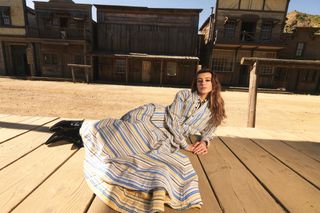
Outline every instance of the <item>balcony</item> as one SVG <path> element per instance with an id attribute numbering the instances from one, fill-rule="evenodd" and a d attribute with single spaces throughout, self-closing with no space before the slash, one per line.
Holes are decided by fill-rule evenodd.
<path id="1" fill-rule="evenodd" d="M 233 31 L 217 30 L 216 33 L 215 44 L 235 44 L 233 45 L 250 44 L 255 45 L 260 44 L 279 45 L 283 43 L 282 38 L 281 40 L 282 34 L 283 33 L 268 33 L 241 31 L 242 32 L 237 31 Z"/>
<path id="2" fill-rule="evenodd" d="M 91 40 L 92 31 L 88 30 L 87 29 L 84 33 L 84 29 L 45 29 L 41 29 L 33 27 L 27 27 L 27 36 L 37 38 L 59 39 L 68 40 L 83 40 L 86 38 L 87 42 Z"/>

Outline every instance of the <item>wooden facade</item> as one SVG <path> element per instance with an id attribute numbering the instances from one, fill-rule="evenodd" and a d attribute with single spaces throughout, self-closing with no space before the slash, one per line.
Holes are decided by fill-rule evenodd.
<path id="1" fill-rule="evenodd" d="M 51 0 L 48 2 L 35 2 L 35 10 L 37 27 L 29 26 L 28 29 L 28 37 L 39 38 L 38 42 L 35 42 L 36 50 L 38 54 L 37 61 L 37 65 L 38 75 L 48 77 L 52 77 L 71 78 L 71 70 L 67 65 L 71 63 L 78 64 L 91 64 L 91 58 L 87 56 L 87 52 L 92 51 L 92 37 L 93 25 L 91 11 L 91 5 L 85 4 L 76 4 L 70 0 Z"/>
<path id="2" fill-rule="evenodd" d="M 127 83 L 139 83 L 161 85 L 165 84 L 170 85 L 190 85 L 198 64 L 198 24 L 200 9 L 160 9 L 141 7 L 109 6 L 103 5 L 95 5 L 97 8 L 97 44 L 96 49 L 92 54 L 95 58 L 97 65 L 96 78 L 102 80 L 107 81 Z"/>
<path id="3" fill-rule="evenodd" d="M 320 60 L 320 28 L 304 27 L 296 27 L 293 33 L 286 33 L 284 34 L 286 46 L 283 50 L 279 52 L 279 58 L 285 59 L 308 60 Z M 275 72 L 275 76 L 274 87 L 279 88 L 285 88 L 286 90 L 299 92 L 306 93 L 320 93 L 320 72 L 314 69 L 306 68 L 292 68 L 278 68 Z"/>
<path id="4" fill-rule="evenodd" d="M 71 78 L 71 72 L 67 65 L 69 63 L 91 63 L 91 58 L 87 56 L 87 52 L 92 51 L 92 28 L 91 5 L 81 4 L 76 4 L 70 0 L 51 0 L 48 2 L 39 2 L 35 1 L 35 10 L 26 7 L 25 0 L 12 0 L 5 3 L 1 2 L 0 9 L 9 8 L 10 20 L 5 23 L 11 23 L 7 26 L 0 26 L 0 48 L 2 57 L 0 61 L 0 75 L 23 76 L 39 76 L 50 77 Z M 16 33 L 17 29 L 20 29 L 21 33 Z M 0 25 L 4 22 L 0 20 Z"/>
<path id="5" fill-rule="evenodd" d="M 28 24 L 26 14 L 28 14 L 32 11 L 26 11 L 26 4 L 25 0 L 5 0 L 1 1 L 0 8 L 0 75 L 30 75 L 30 70 L 27 61 L 27 50 L 28 44 L 25 39 L 26 33 L 26 25 Z"/>
<path id="6" fill-rule="evenodd" d="M 217 74 L 222 84 L 230 86 L 248 86 L 249 74 L 249 67 L 244 65 L 240 65 L 240 61 L 242 57 L 252 57 L 277 58 L 279 50 L 284 48 L 282 37 L 282 31 L 285 21 L 289 0 L 259 0 L 255 1 L 245 0 L 217 0 L 216 3 L 214 18 L 210 22 L 206 22 L 201 28 L 203 33 L 212 33 L 213 37 L 207 36 L 208 40 L 204 42 L 207 46 L 201 49 L 207 49 L 205 57 L 202 61 L 204 66 L 212 68 Z M 265 67 L 261 70 L 262 74 L 259 80 L 259 87 L 270 87 L 273 85 L 274 71 L 271 67 Z"/>

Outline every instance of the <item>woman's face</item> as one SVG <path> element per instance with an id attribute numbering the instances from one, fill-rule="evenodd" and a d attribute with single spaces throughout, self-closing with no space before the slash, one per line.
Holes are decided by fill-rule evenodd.
<path id="1" fill-rule="evenodd" d="M 204 72 L 206 73 L 202 73 L 198 74 L 197 79 L 197 90 L 199 95 L 204 96 L 208 95 L 212 90 L 212 74 L 209 72 Z"/>

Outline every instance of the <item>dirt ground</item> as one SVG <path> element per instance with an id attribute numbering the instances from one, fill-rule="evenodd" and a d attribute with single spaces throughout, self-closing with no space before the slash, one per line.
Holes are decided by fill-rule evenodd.
<path id="1" fill-rule="evenodd" d="M 135 86 L 130 86 L 103 84 L 90 84 L 66 82 L 42 81 L 19 80 L 7 78 L 0 78 L 0 114 L 34 115 L 63 117 L 70 118 L 103 119 L 107 117 L 118 118 L 129 110 L 141 105 L 148 103 L 156 103 L 166 105 L 170 104 L 179 88 L 170 88 Z M 260 93 L 258 94 L 256 127 L 271 130 L 280 130 L 307 135 L 318 135 L 320 128 L 320 96 L 302 95 L 268 94 Z M 235 92 L 227 91 L 222 93 L 226 106 L 227 118 L 222 126 L 227 126 L 246 127 L 248 106 L 248 92 Z"/>

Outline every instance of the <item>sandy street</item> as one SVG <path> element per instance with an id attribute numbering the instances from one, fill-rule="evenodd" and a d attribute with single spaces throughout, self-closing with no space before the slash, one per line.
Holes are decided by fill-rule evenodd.
<path id="1" fill-rule="evenodd" d="M 74 118 L 100 119 L 108 117 L 118 118 L 130 109 L 151 102 L 166 105 L 171 103 L 178 88 L 145 87 L 143 86 L 129 86 L 105 84 L 90 84 L 66 82 L 42 81 L 18 80 L 7 78 L 0 78 L 0 114 L 35 115 Z M 274 129 L 297 133 L 305 135 L 317 135 L 320 128 L 320 96 L 300 95 L 268 94 L 259 93 L 258 96 L 256 127 L 266 129 L 274 130 Z M 222 93 L 226 105 L 226 109 L 228 118 L 222 126 L 232 126 L 245 127 L 247 122 L 248 92 L 232 92 L 228 91 Z"/>

